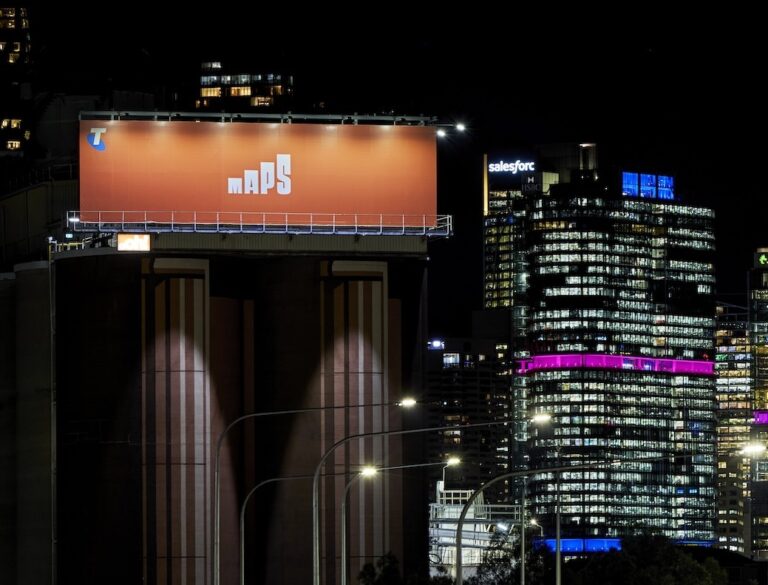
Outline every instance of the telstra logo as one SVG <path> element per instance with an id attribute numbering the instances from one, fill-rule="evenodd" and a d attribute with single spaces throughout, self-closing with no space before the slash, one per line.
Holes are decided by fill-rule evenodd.
<path id="1" fill-rule="evenodd" d="M 93 148 L 98 151 L 105 151 L 106 145 L 102 137 L 102 135 L 106 133 L 107 129 L 105 128 L 91 128 L 87 137 L 87 141 L 89 145 Z"/>

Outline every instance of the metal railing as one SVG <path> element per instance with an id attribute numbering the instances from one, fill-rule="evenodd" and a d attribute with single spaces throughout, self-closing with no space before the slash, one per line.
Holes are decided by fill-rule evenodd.
<path id="1" fill-rule="evenodd" d="M 446 237 L 452 235 L 452 216 L 448 215 L 291 213 L 263 212 L 162 211 L 68 211 L 67 216 L 68 229 L 78 232 L 101 233 L 147 233 L 175 232 L 180 233 L 308 234 L 328 235 L 417 235 L 429 237 Z"/>

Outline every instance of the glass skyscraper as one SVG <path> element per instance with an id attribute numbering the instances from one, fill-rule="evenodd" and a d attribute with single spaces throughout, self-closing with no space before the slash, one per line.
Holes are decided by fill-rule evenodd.
<path id="1" fill-rule="evenodd" d="M 523 421 L 540 412 L 553 416 L 546 428 L 530 426 L 529 451 L 531 469 L 573 464 L 596 464 L 594 469 L 561 473 L 559 485 L 553 473 L 534 475 L 528 483 L 532 513 L 552 536 L 557 501 L 560 505 L 563 537 L 608 537 L 649 530 L 686 542 L 714 539 L 715 467 L 713 210 L 679 203 L 672 176 L 631 172 L 597 173 L 594 144 L 561 148 L 556 157 L 520 162 L 486 161 L 485 269 L 485 307 L 507 307 L 512 311 L 514 351 L 519 360 L 519 392 L 525 397 L 526 411 L 515 415 Z M 616 458 L 627 461 L 611 468 L 599 464 Z"/>

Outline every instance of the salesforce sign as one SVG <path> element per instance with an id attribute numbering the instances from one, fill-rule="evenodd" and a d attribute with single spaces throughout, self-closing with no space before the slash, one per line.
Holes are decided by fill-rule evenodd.
<path id="1" fill-rule="evenodd" d="M 503 173 L 516 174 L 519 172 L 535 172 L 535 163 L 531 161 L 522 161 L 518 159 L 513 162 L 507 162 L 503 160 L 499 160 L 498 162 L 490 162 L 488 165 L 488 173 Z"/>

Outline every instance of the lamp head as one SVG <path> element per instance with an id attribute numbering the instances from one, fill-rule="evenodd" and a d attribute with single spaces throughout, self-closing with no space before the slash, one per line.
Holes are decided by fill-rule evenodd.
<path id="1" fill-rule="evenodd" d="M 366 477 L 371 477 L 377 474 L 378 470 L 375 467 L 371 466 L 366 466 L 361 469 L 360 474 L 361 476 Z"/>
<path id="2" fill-rule="evenodd" d="M 547 413 L 537 413 L 532 417 L 531 421 L 535 424 L 542 424 L 551 421 L 551 415 Z"/>
<path id="3" fill-rule="evenodd" d="M 446 466 L 453 466 L 457 465 L 461 463 L 461 459 L 457 457 L 449 457 L 446 463 Z"/>
<path id="4" fill-rule="evenodd" d="M 739 452 L 744 455 L 749 456 L 756 456 L 761 454 L 766 451 L 766 446 L 761 443 L 751 443 L 744 446 Z"/>
<path id="5" fill-rule="evenodd" d="M 416 399 L 415 399 L 411 397 L 406 397 L 401 400 L 398 404 L 400 406 L 404 408 L 410 408 L 414 407 L 417 403 Z"/>

